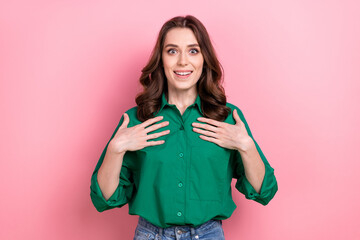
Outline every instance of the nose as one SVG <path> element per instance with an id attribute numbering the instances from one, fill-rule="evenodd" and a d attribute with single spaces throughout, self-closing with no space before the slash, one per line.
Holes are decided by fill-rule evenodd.
<path id="1" fill-rule="evenodd" d="M 187 56 L 185 52 L 179 54 L 178 63 L 180 65 L 187 65 L 188 61 Z"/>

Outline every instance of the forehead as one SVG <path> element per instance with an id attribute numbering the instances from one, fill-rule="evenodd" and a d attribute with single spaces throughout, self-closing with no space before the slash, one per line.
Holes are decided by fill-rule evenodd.
<path id="1" fill-rule="evenodd" d="M 188 28 L 174 28 L 170 30 L 169 30 L 166 35 L 165 37 L 164 46 L 167 44 L 175 44 L 181 46 L 181 45 L 198 44 L 198 42 L 192 30 Z"/>

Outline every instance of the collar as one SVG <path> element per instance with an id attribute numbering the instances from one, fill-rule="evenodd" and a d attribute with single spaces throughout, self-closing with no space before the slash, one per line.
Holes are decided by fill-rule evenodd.
<path id="1" fill-rule="evenodd" d="M 163 108 L 167 105 L 168 106 L 176 106 L 173 104 L 169 104 L 167 100 L 166 101 L 166 97 L 165 92 L 162 93 L 161 102 L 161 106 L 159 111 L 157 112 L 161 112 Z M 202 110 L 201 107 L 201 100 L 199 95 L 198 93 L 194 103 L 189 106 L 189 107 L 192 106 L 196 105 L 201 113 L 203 115 L 204 115 Z"/>

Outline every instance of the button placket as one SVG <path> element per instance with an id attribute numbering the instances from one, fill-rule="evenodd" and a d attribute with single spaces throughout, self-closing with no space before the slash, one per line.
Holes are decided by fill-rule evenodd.
<path id="1" fill-rule="evenodd" d="M 184 120 L 180 113 L 179 111 L 179 113 L 180 119 L 178 127 L 181 131 L 177 132 L 178 141 L 177 144 L 176 149 L 177 147 L 177 153 L 175 153 L 174 157 L 179 160 L 178 161 L 179 166 L 181 169 L 181 171 L 179 171 L 179 175 L 177 177 L 177 186 L 176 188 L 178 189 L 177 193 L 176 193 L 179 198 L 179 204 L 177 207 L 178 211 L 176 213 L 177 217 L 181 218 L 180 219 L 184 217 L 183 215 L 183 211 L 185 211 L 185 200 L 184 196 L 185 193 L 184 188 L 185 174 L 183 169 L 185 169 L 185 165 L 183 164 L 187 164 L 184 162 L 186 147 L 186 137 L 184 129 Z M 179 233 L 180 235 L 184 232 L 180 229 L 181 233 Z"/>

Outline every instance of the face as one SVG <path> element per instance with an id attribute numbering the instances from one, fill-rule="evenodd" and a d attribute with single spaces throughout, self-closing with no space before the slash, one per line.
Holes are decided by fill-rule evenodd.
<path id="1" fill-rule="evenodd" d="M 202 73 L 204 59 L 195 36 L 191 29 L 187 28 L 174 28 L 169 30 L 165 37 L 164 46 L 162 53 L 162 58 L 164 70 L 167 80 L 169 90 L 177 91 L 182 90 L 196 90 L 196 84 Z"/>

